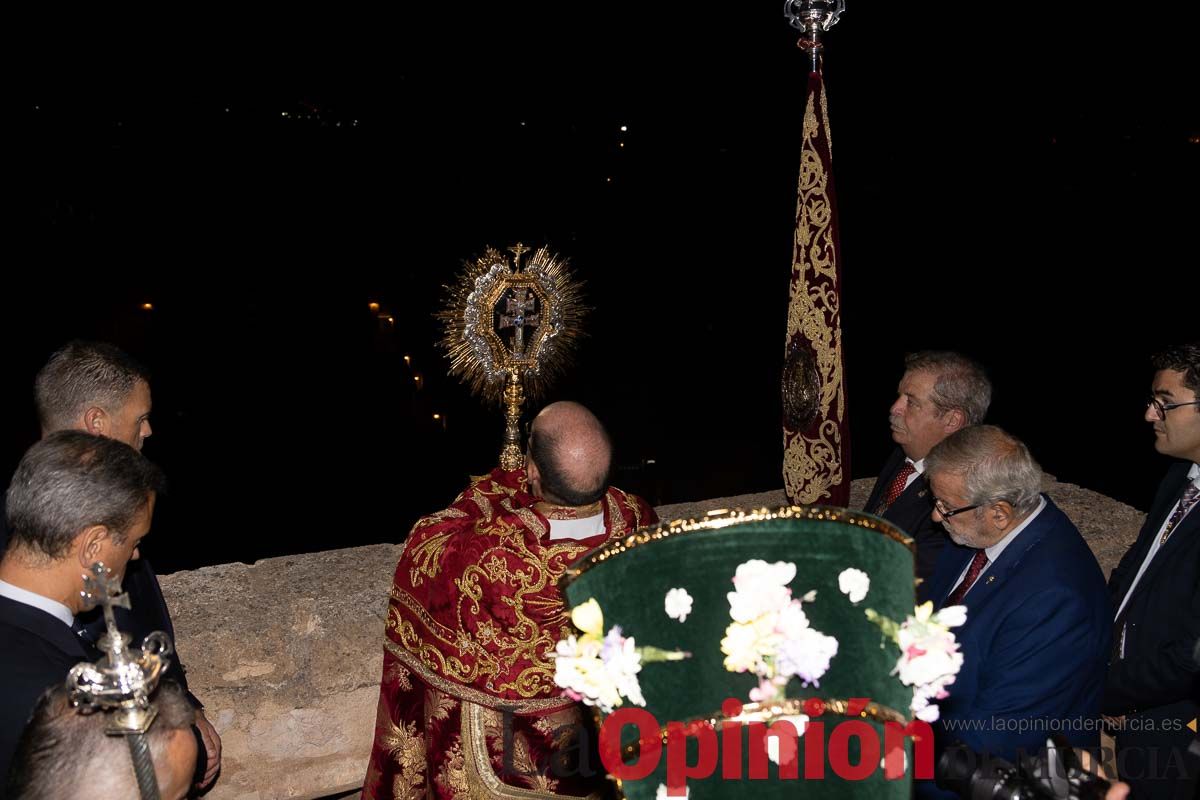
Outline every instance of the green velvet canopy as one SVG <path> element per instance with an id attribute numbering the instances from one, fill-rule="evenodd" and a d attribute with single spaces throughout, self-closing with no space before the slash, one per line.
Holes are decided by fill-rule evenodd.
<path id="1" fill-rule="evenodd" d="M 690 651 L 688 660 L 644 664 L 638 675 L 647 710 L 664 729 L 668 722 L 719 719 L 723 701 L 731 697 L 749 705 L 749 691 L 759 683 L 753 674 L 727 672 L 720 643 L 731 620 L 728 595 L 737 566 L 751 559 L 796 564 L 796 577 L 789 585 L 796 599 L 815 589 L 816 598 L 802 605 L 812 628 L 838 640 L 838 648 L 819 684 L 804 688 L 796 677 L 787 686 L 788 699 L 822 698 L 828 709 L 820 717 L 826 742 L 823 780 L 805 776 L 805 740 L 800 739 L 800 779 L 779 780 L 776 764 L 769 764 L 768 780 L 748 780 L 748 749 L 743 728 L 741 781 L 722 779 L 722 760 L 710 778 L 687 780 L 691 799 L 755 796 L 756 800 L 787 796 L 909 798 L 909 769 L 901 779 L 887 780 L 879 764 L 864 780 L 843 780 L 832 769 L 828 745 L 850 698 L 870 698 L 872 705 L 855 717 L 873 728 L 882 753 L 884 719 L 907 720 L 912 691 L 891 674 L 899 651 L 863 613 L 867 607 L 900 623 L 914 610 L 913 541 L 890 523 L 869 515 L 837 508 L 810 506 L 746 512 L 722 512 L 698 521 L 677 521 L 642 530 L 590 553 L 563 577 L 567 605 L 574 607 L 594 598 L 603 610 L 605 630 L 617 625 L 639 645 Z M 665 747 L 656 769 L 645 779 L 620 781 L 621 791 L 631 800 L 654 798 L 658 785 L 667 783 Z M 855 605 L 838 587 L 838 574 L 852 566 L 870 576 L 869 594 Z M 663 598 L 673 588 L 683 588 L 694 598 L 691 613 L 682 623 L 666 615 Z M 849 765 L 860 763 L 859 736 L 849 737 Z M 637 728 L 626 724 L 621 739 L 629 752 L 637 740 Z M 693 736 L 688 742 L 688 764 L 697 764 L 698 745 Z"/>

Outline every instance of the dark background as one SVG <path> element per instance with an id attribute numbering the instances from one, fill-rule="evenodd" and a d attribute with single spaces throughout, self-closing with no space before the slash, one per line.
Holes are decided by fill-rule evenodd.
<path id="1" fill-rule="evenodd" d="M 43 19 L 19 25 L 5 110 L 10 166 L 7 252 L 0 315 L 7 424 L 0 433 L 0 466 L 7 474 L 37 433 L 30 397 L 33 375 L 52 350 L 74 337 L 110 339 L 152 367 L 155 431 L 144 450 L 172 479 L 147 549 L 160 571 L 403 538 L 415 517 L 446 505 L 468 478 L 494 465 L 502 426 L 499 409 L 485 409 L 445 373 L 433 318 L 446 283 L 487 245 L 545 244 L 570 259 L 593 309 L 575 365 L 549 397 L 583 400 L 610 426 L 618 446 L 617 484 L 664 503 L 774 489 L 782 485 L 779 389 L 806 62 L 775 2 L 691 6 L 618 2 L 340 11 Z M 984 361 L 998 387 L 990 419 L 1025 439 L 1048 472 L 1144 508 L 1165 466 L 1141 417 L 1153 349 L 1195 337 L 1200 109 L 1194 20 L 1167 4 L 1133 18 L 1101 4 L 1067 3 L 1029 10 L 986 4 L 928 6 L 854 0 L 830 38 L 826 63 L 844 271 L 843 319 L 856 478 L 874 475 L 891 446 L 886 421 L 905 351 L 954 347 Z"/>

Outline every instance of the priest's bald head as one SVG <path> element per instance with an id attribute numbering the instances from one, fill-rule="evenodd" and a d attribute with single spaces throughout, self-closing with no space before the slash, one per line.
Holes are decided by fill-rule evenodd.
<path id="1" fill-rule="evenodd" d="M 525 464 L 531 492 L 552 503 L 576 507 L 588 505 L 599 500 L 607 489 L 612 457 L 611 441 L 602 424 L 587 408 L 575 402 L 556 402 L 544 407 L 531 423 Z"/>

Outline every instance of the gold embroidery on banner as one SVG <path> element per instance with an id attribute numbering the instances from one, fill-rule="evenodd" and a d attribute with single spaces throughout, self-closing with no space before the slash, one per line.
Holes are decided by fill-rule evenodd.
<path id="1" fill-rule="evenodd" d="M 804 116 L 802 153 L 797 195 L 796 226 L 785 352 L 796 336 L 812 348 L 820 381 L 820 412 L 824 420 L 812 437 L 784 428 L 784 461 L 785 492 L 792 502 L 810 504 L 832 495 L 831 489 L 844 483 L 840 423 L 845 417 L 844 377 L 841 358 L 840 304 L 836 289 L 837 271 L 833 207 L 829 192 L 829 175 L 815 144 L 823 133 L 831 154 L 824 86 L 819 93 L 824 125 L 823 131 L 812 102 L 808 104 Z"/>
<path id="2" fill-rule="evenodd" d="M 500 715 L 495 712 L 473 703 L 463 702 L 461 717 L 461 737 L 465 770 L 467 781 L 474 789 L 473 800 L 551 800 L 570 796 L 557 794 L 550 790 L 537 788 L 531 789 L 510 786 L 502 782 L 492 766 L 487 740 L 489 717 L 493 719 L 491 728 L 496 729 L 495 717 Z M 599 794 L 587 795 L 587 800 L 598 800 Z"/>

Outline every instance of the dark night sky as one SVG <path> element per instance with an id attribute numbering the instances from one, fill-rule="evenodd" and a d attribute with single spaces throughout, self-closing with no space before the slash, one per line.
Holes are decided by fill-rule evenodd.
<path id="1" fill-rule="evenodd" d="M 440 287 L 487 244 L 544 243 L 571 259 L 594 309 L 576 366 L 551 395 L 591 404 L 612 428 L 619 450 L 618 482 L 663 503 L 779 487 L 779 380 L 805 63 L 776 3 L 729 3 L 719 7 L 619 3 L 523 4 L 366 14 L 222 16 L 38 21 L 23 27 L 6 107 L 12 179 L 2 348 L 9 424 L 0 435 L 6 471 L 36 434 L 27 386 L 47 353 L 72 336 L 110 338 L 150 364 L 155 374 L 155 433 L 145 452 L 166 467 L 174 488 L 160 508 L 152 554 L 160 570 L 402 538 L 415 516 L 445 505 L 466 479 L 495 460 L 501 422 L 448 379 L 433 345 Z M 996 4 L 943 4 L 918 22 L 910 5 L 855 0 L 830 38 L 827 66 L 844 268 L 844 317 L 856 478 L 874 474 L 890 447 L 885 419 L 906 350 L 955 347 L 984 360 L 998 385 L 992 419 L 1027 440 L 1047 471 L 1145 508 L 1162 468 L 1140 415 L 1149 377 L 1145 356 L 1164 342 L 1195 338 L 1200 109 L 1194 20 L 1163 4 L 1134 23 L 1099 4 L 1058 3 L 1029 25 Z M 374 299 L 397 319 L 382 327 L 365 305 Z M 404 353 L 427 383 L 417 394 Z M 444 432 L 430 421 L 435 410 L 450 419 Z"/>

